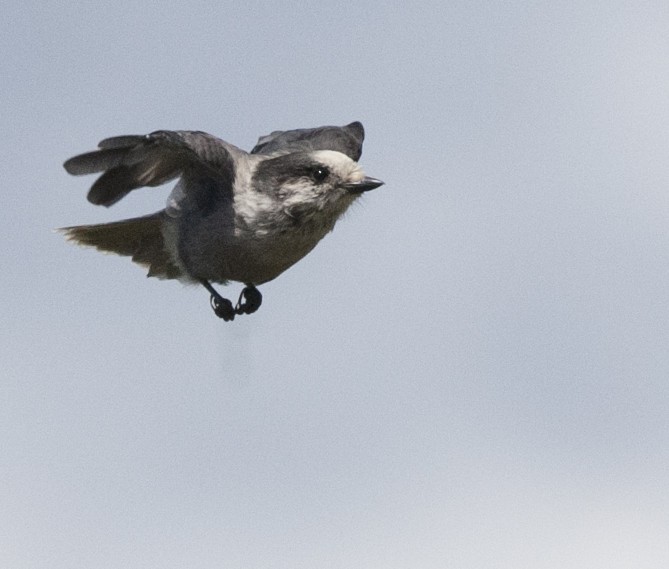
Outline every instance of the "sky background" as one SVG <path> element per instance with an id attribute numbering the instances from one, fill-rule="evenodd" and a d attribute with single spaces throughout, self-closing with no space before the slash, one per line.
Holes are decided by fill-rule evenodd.
<path id="1" fill-rule="evenodd" d="M 0 307 L 4 332 L 0 351 L 0 566 L 13 569 L 352 568 L 667 568 L 669 562 L 669 5 L 665 2 L 342 2 L 10 2 L 0 18 L 0 111 L 2 174 Z M 262 310 L 227 324 L 212 315 L 206 290 L 152 279 L 128 260 L 66 244 L 53 228 L 133 217 L 161 209 L 171 186 L 136 192 L 110 210 L 93 207 L 84 197 L 93 179 L 67 176 L 61 162 L 109 136 L 165 129 L 203 129 L 246 149 L 271 130 L 353 122 L 366 125 L 363 169 L 387 185 L 364 196 L 311 254 L 262 290 Z M 235 298 L 241 287 L 233 283 L 224 293 Z"/>

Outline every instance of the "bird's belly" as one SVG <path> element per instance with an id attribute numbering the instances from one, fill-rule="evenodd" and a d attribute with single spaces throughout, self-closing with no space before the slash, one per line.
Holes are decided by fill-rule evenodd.
<path id="1" fill-rule="evenodd" d="M 323 235 L 315 235 L 313 233 L 308 236 L 300 235 L 279 235 L 228 240 L 211 258 L 217 259 L 210 266 L 213 270 L 205 278 L 217 282 L 223 282 L 229 280 L 258 285 L 272 280 L 300 260 L 314 248 Z"/>

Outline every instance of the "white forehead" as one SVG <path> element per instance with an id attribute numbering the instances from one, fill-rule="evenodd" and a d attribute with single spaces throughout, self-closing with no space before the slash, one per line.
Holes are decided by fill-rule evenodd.
<path id="1" fill-rule="evenodd" d="M 312 153 L 313 158 L 320 163 L 329 168 L 331 172 L 342 179 L 350 181 L 357 181 L 362 179 L 366 176 L 359 165 L 353 160 L 344 154 L 337 151 L 325 150 L 319 150 Z"/>

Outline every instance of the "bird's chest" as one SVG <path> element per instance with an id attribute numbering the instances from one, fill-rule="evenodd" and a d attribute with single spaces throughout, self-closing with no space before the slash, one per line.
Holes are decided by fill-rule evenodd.
<path id="1" fill-rule="evenodd" d="M 321 221 L 314 223 L 309 220 L 274 219 L 263 222 L 257 219 L 251 224 L 239 221 L 206 219 L 195 226 L 189 224 L 183 228 L 179 257 L 182 266 L 186 267 L 188 273 L 196 278 L 202 278 L 216 282 L 235 281 L 251 284 L 261 284 L 275 278 L 310 252 L 331 229 L 333 224 Z"/>
<path id="2" fill-rule="evenodd" d="M 239 232 L 233 240 L 229 242 L 222 262 L 226 272 L 232 275 L 229 279 L 249 283 L 260 284 L 273 279 L 304 257 L 314 248 L 330 229 L 322 226 L 316 227 L 291 227 L 276 231 L 255 231 L 251 233 Z"/>

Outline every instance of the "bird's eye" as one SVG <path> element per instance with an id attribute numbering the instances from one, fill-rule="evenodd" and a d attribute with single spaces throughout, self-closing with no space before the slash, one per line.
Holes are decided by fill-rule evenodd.
<path id="1" fill-rule="evenodd" d="M 316 166 L 312 172 L 313 179 L 317 182 L 322 182 L 328 177 L 330 173 L 328 168 L 324 166 Z"/>

